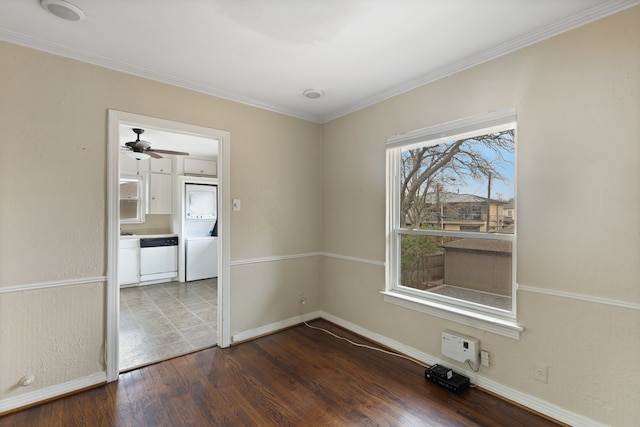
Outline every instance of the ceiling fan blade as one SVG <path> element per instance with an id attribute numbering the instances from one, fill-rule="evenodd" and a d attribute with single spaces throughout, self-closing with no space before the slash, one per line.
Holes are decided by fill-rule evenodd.
<path id="1" fill-rule="evenodd" d="M 177 151 L 158 149 L 153 149 L 151 148 L 145 151 L 146 152 L 148 153 L 153 152 L 167 154 L 179 155 L 183 155 L 188 156 L 189 154 L 190 153 Z"/>
<path id="2" fill-rule="evenodd" d="M 130 141 L 125 143 L 125 147 L 135 152 L 149 155 L 151 157 L 158 159 L 163 158 L 159 153 L 175 155 L 184 155 L 188 157 L 189 153 L 177 151 L 169 150 L 156 149 L 152 149 L 150 143 L 147 141 L 140 139 L 140 135 L 144 133 L 144 129 L 138 128 L 133 128 L 132 130 L 137 136 L 135 141 Z"/>

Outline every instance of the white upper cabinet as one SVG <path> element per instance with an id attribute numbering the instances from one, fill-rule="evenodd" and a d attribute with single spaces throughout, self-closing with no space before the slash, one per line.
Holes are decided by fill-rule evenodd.
<path id="1" fill-rule="evenodd" d="M 153 173 L 163 173 L 168 174 L 172 173 L 172 159 L 164 157 L 159 159 L 153 158 L 150 159 L 150 171 Z"/>
<path id="2" fill-rule="evenodd" d="M 149 193 L 148 214 L 172 214 L 172 158 L 162 157 L 164 158 L 150 158 Z"/>
<path id="3" fill-rule="evenodd" d="M 191 158 L 184 158 L 184 175 L 189 175 L 217 176 L 217 162 L 212 160 L 208 160 Z"/>
<path id="4" fill-rule="evenodd" d="M 161 173 L 149 173 L 149 193 L 148 214 L 172 214 L 172 175 Z"/>

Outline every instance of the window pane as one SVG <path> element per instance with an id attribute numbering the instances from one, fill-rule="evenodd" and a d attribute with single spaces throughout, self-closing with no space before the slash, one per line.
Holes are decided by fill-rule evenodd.
<path id="1" fill-rule="evenodd" d="M 126 221 L 139 220 L 139 200 L 134 200 L 120 199 L 120 221 Z"/>
<path id="2" fill-rule="evenodd" d="M 119 187 L 120 193 L 120 222 L 136 223 L 143 222 L 143 217 L 142 204 L 144 201 L 142 197 L 143 195 L 143 184 L 142 177 L 136 176 L 137 177 L 125 178 L 120 177 L 120 183 Z"/>
<path id="3" fill-rule="evenodd" d="M 444 276 L 444 251 L 441 245 L 444 238 L 433 236 L 401 235 L 401 248 L 400 283 L 403 286 L 424 290 L 442 284 Z"/>
<path id="4" fill-rule="evenodd" d="M 140 181 L 136 180 L 132 181 L 122 180 L 120 182 L 120 199 L 135 199 L 139 198 Z"/>
<path id="5" fill-rule="evenodd" d="M 401 150 L 400 210 L 400 226 L 413 229 L 430 228 L 452 231 L 465 231 L 513 233 L 515 228 L 514 129 L 503 131 L 433 145 Z"/>
<path id="6" fill-rule="evenodd" d="M 401 258 L 400 285 L 444 296 L 508 311 L 512 309 L 511 303 L 512 291 L 512 241 L 491 239 L 457 238 L 433 236 L 401 235 Z"/>

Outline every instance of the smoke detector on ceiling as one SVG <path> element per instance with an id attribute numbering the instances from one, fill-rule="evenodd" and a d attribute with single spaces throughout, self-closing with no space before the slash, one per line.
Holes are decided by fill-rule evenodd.
<path id="1" fill-rule="evenodd" d="M 314 89 L 308 89 L 303 92 L 304 96 L 311 99 L 316 99 L 321 97 L 325 94 L 322 90 Z"/>
<path id="2" fill-rule="evenodd" d="M 70 21 L 81 21 L 85 19 L 86 15 L 81 9 L 74 5 L 66 1 L 62 0 L 41 0 L 40 2 L 42 7 L 49 12 L 58 17 Z"/>

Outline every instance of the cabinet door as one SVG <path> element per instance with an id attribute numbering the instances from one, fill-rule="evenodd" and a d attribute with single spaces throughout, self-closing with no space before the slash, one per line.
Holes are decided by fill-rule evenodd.
<path id="1" fill-rule="evenodd" d="M 149 214 L 172 214 L 172 206 L 171 202 L 172 198 L 172 176 L 167 174 L 151 173 L 149 179 Z"/>
<path id="2" fill-rule="evenodd" d="M 157 159 L 154 158 L 150 159 L 150 168 L 151 172 L 158 173 L 164 173 L 168 174 L 172 172 L 172 162 L 170 158 L 163 158 Z"/>
<path id="3" fill-rule="evenodd" d="M 184 158 L 184 173 L 187 174 L 200 175 L 213 176 L 217 176 L 217 164 L 215 161 L 189 158 Z"/>
<path id="4" fill-rule="evenodd" d="M 139 282 L 139 260 L 137 244 L 138 240 L 134 239 L 128 240 L 121 240 L 118 263 L 119 273 L 119 285 L 125 285 Z"/>

